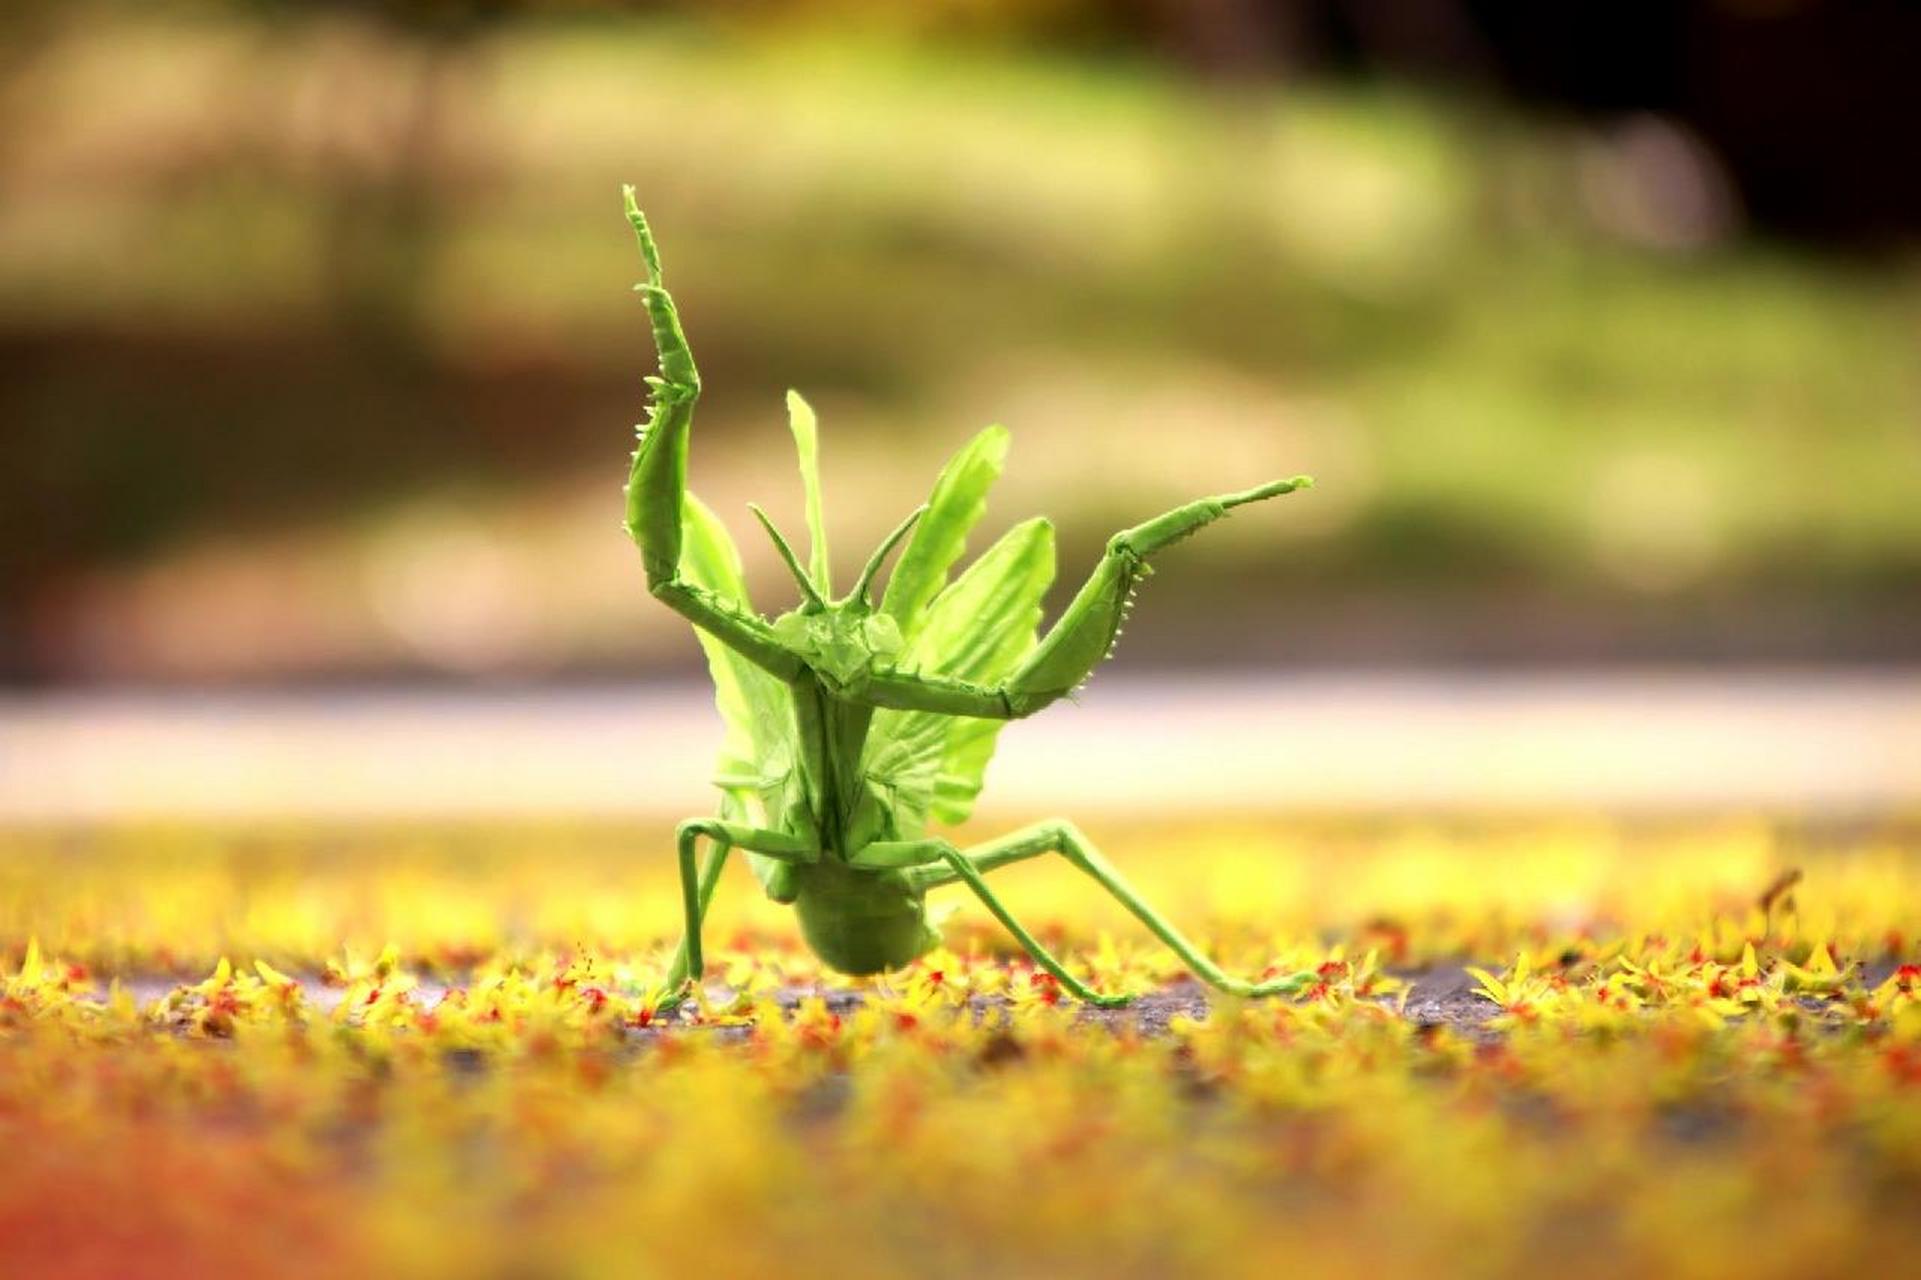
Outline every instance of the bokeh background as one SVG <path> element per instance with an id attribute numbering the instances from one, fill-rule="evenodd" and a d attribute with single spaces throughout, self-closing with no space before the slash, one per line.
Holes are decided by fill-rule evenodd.
<path id="1" fill-rule="evenodd" d="M 18 690 L 542 686 L 699 676 L 686 627 L 646 597 L 616 497 L 651 360 L 617 188 L 631 180 L 656 223 L 706 381 L 693 481 L 736 526 L 763 609 L 784 608 L 791 592 L 742 512 L 752 496 L 797 528 L 799 497 L 780 394 L 801 387 L 823 415 L 830 529 L 848 567 L 921 496 L 945 454 L 988 421 L 1010 425 L 1016 446 L 988 528 L 1045 511 L 1063 530 L 1061 602 L 1110 531 L 1193 495 L 1308 470 L 1321 485 L 1170 552 L 1121 650 L 1126 674 L 1626 670 L 1907 672 L 1921 653 L 1921 173 L 1913 149 L 1921 12 L 1894 0 L 1717 0 L 1663 5 L 1093 0 L 764 3 L 28 0 L 0 20 L 0 673 Z"/>
<path id="2" fill-rule="evenodd" d="M 1816 1277 L 1900 1274 L 1921 1233 L 1921 149 L 1921 2 L 1884 0 L 0 0 L 0 1237 L 9 1274 L 517 1276 L 834 1274 Z M 737 858 L 707 920 L 704 998 L 670 1018 L 656 1003 L 680 925 L 674 822 L 710 809 L 719 724 L 688 627 L 648 597 L 618 497 L 652 359 L 620 183 L 651 213 L 705 378 L 692 479 L 739 537 L 764 611 L 794 599 L 743 504 L 804 527 L 781 393 L 797 386 L 821 411 L 828 515 L 842 583 L 968 436 L 999 420 L 1015 442 L 982 535 L 1045 511 L 1062 529 L 1060 606 L 1111 531 L 1194 496 L 1306 471 L 1320 483 L 1171 548 L 1088 695 L 1007 730 L 963 843 L 1064 814 L 1229 973 L 1317 975 L 1300 1002 L 1200 1004 L 1172 954 L 1063 858 L 995 873 L 1011 912 L 1098 986 L 1150 994 L 1106 1036 L 1026 966 L 1006 928 L 958 889 L 933 898 L 948 950 L 873 983 L 826 975 Z"/>
<path id="3" fill-rule="evenodd" d="M 944 454 L 989 420 L 1011 425 L 1017 448 L 992 521 L 1046 511 L 1064 526 L 1064 578 L 1116 527 L 1192 494 L 1304 469 L 1322 478 L 1313 497 L 1234 523 L 1175 559 L 1129 637 L 1129 661 L 1388 663 L 1666 660 L 1908 662 L 1921 653 L 1920 183 L 1910 135 L 1921 101 L 1903 58 L 1921 44 L 1921 18 L 1905 4 L 1747 0 L 1655 6 L 1318 3 L 953 0 L 927 4 L 259 3 L 11 4 L 0 37 L 0 422 L 0 654 L 13 681 L 323 681 L 347 677 L 550 677 L 682 667 L 698 660 L 680 625 L 645 598 L 614 497 L 650 358 L 616 189 L 630 179 L 655 217 L 708 384 L 694 480 L 728 514 L 756 494 L 789 520 L 799 501 L 781 424 L 780 391 L 803 387 L 824 414 L 832 527 L 854 559 L 921 494 Z"/>

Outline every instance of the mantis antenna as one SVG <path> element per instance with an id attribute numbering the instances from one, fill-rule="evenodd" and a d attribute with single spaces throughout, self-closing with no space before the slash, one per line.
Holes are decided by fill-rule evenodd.
<path id="1" fill-rule="evenodd" d="M 928 510 L 928 504 L 923 504 L 907 516 L 881 543 L 862 570 L 856 585 L 848 598 L 866 600 L 873 580 L 881 568 L 886 558 Z"/>
<path id="2" fill-rule="evenodd" d="M 827 605 L 820 592 L 800 562 L 794 551 L 763 509 L 757 503 L 748 503 L 749 507 L 773 542 L 780 556 L 798 583 L 808 603 L 823 610 Z"/>

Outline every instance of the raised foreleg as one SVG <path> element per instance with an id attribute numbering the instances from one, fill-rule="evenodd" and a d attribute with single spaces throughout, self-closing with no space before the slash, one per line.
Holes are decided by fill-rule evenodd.
<path id="1" fill-rule="evenodd" d="M 651 393 L 648 420 L 641 428 L 626 488 L 625 526 L 641 551 L 650 591 L 657 598 L 758 665 L 785 679 L 798 673 L 799 661 L 775 640 L 770 626 L 747 608 L 682 577 L 681 567 L 688 450 L 694 409 L 700 393 L 699 376 L 672 297 L 662 284 L 661 260 L 646 219 L 637 206 L 632 186 L 624 189 L 625 210 L 635 232 L 650 279 L 636 287 L 648 311 L 658 359 L 658 375 L 647 378 Z"/>
<path id="2" fill-rule="evenodd" d="M 1031 714 L 1077 688 L 1112 649 L 1138 583 L 1150 574 L 1149 557 L 1220 519 L 1233 508 L 1309 487 L 1312 479 L 1300 475 L 1241 492 L 1196 500 L 1115 535 L 1086 583 L 1029 656 L 1000 684 L 989 686 L 909 672 L 885 672 L 874 675 L 866 687 L 866 697 L 877 706 L 993 718 L 1019 718 Z"/>

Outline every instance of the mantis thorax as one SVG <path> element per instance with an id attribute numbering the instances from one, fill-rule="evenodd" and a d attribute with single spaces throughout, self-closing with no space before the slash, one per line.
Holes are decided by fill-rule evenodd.
<path id="1" fill-rule="evenodd" d="M 776 637 L 811 668 L 841 685 L 849 684 L 878 665 L 889 665 L 902 649 L 900 629 L 890 616 L 873 612 L 865 600 L 854 598 L 824 607 L 805 606 L 778 617 L 773 624 Z"/>

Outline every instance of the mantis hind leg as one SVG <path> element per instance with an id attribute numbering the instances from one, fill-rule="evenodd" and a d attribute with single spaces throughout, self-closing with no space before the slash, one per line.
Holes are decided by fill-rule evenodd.
<path id="1" fill-rule="evenodd" d="M 676 847 L 682 893 L 684 933 L 663 985 L 664 995 L 655 1008 L 666 1012 L 680 1003 L 689 985 L 699 981 L 704 974 L 702 926 L 731 848 L 738 847 L 783 861 L 810 862 L 817 860 L 819 850 L 798 837 L 717 819 L 700 818 L 683 821 L 676 830 Z M 696 870 L 697 844 L 704 835 L 712 844 L 704 865 Z"/>
<path id="2" fill-rule="evenodd" d="M 923 890 L 958 881 L 966 883 L 1039 963 L 1079 997 L 1102 1006 L 1125 1002 L 1125 997 L 1098 997 L 1062 971 L 1058 963 L 1011 916 L 987 887 L 984 876 L 996 868 L 1050 853 L 1057 853 L 1095 880 L 1180 958 L 1194 974 L 1220 991 L 1243 998 L 1294 994 L 1312 983 L 1316 975 L 1307 970 L 1254 983 L 1228 975 L 1145 901 L 1072 823 L 1057 820 L 1040 823 L 962 852 L 949 848 L 938 860 L 909 872 L 913 885 Z"/>
<path id="3" fill-rule="evenodd" d="M 1103 994 L 1080 982 L 1014 915 L 984 881 L 984 873 L 991 868 L 1052 851 L 1052 844 L 1033 844 L 1024 832 L 963 852 L 945 840 L 935 839 L 877 843 L 866 846 L 852 860 L 853 866 L 873 870 L 906 868 L 910 886 L 917 890 L 957 882 L 965 883 L 1038 965 L 1081 1001 L 1104 1009 L 1129 1005 L 1132 996 Z"/>

